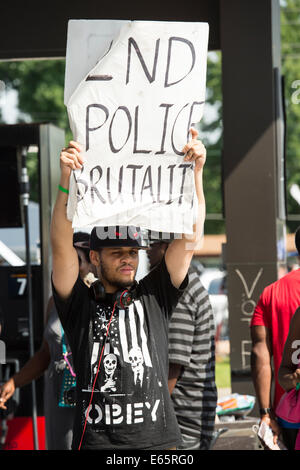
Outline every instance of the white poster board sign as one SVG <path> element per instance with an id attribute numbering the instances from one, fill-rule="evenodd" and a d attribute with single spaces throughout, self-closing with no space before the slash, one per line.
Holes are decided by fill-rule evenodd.
<path id="1" fill-rule="evenodd" d="M 65 98 L 74 139 L 83 145 L 85 163 L 83 169 L 75 171 L 71 181 L 67 215 L 77 228 L 93 225 L 133 225 L 157 231 L 191 233 L 197 209 L 197 203 L 194 192 L 194 177 L 192 164 L 183 161 L 182 149 L 189 138 L 188 131 L 192 124 L 198 122 L 202 117 L 205 98 L 208 33 L 208 23 L 151 22 L 139 21 L 99 21 L 99 30 L 104 38 L 100 47 L 94 37 L 86 33 L 91 22 L 95 29 L 95 20 L 72 20 L 69 25 L 68 35 Z M 91 69 L 91 63 L 97 63 Z"/>

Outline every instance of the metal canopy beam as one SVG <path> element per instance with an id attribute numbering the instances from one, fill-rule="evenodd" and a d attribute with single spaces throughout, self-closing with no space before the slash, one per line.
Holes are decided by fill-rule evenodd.
<path id="1" fill-rule="evenodd" d="M 209 49 L 215 50 L 220 48 L 219 31 L 219 0 L 202 0 L 196 3 L 192 0 L 186 0 L 182 2 L 176 2 L 169 0 L 154 2 L 113 2 L 89 0 L 82 1 L 76 0 L 71 1 L 51 0 L 51 2 L 43 2 L 36 0 L 30 0 L 25 2 L 4 2 L 1 7 L 0 50 L 0 60 L 31 58 L 65 57 L 66 51 L 67 27 L 69 19 L 108 19 L 174 21 L 200 21 L 209 22 L 210 28 Z"/>

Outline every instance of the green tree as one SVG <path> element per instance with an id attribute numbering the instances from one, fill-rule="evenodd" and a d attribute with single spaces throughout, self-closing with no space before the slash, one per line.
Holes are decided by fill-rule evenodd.
<path id="1" fill-rule="evenodd" d="M 64 129 L 69 133 L 68 119 L 66 109 L 63 102 L 65 60 L 25 60 L 27 61 L 5 62 L 0 63 L 0 80 L 4 82 L 7 90 L 13 89 L 18 92 L 18 102 L 19 110 L 27 115 L 32 122 L 51 122 Z M 18 118 L 18 122 L 24 122 L 22 115 Z"/>
<path id="2" fill-rule="evenodd" d="M 71 137 L 71 132 L 69 126 L 67 112 L 63 102 L 64 88 L 64 78 L 65 60 L 25 60 L 27 61 L 5 62 L 0 63 L 0 79 L 5 85 L 5 93 L 15 89 L 18 93 L 18 107 L 21 112 L 17 120 L 18 123 L 27 122 L 50 122 L 65 130 L 67 143 Z M 27 166 L 30 182 L 30 198 L 38 203 L 39 197 L 38 165 L 37 154 L 29 153 L 27 160 Z M 0 108 L 0 121 L 4 122 L 1 113 Z"/>
<path id="3" fill-rule="evenodd" d="M 208 119 L 206 109 L 204 115 L 200 123 L 200 136 L 207 148 L 207 161 L 205 167 L 204 189 L 208 216 L 205 223 L 205 233 L 210 234 L 225 233 L 225 223 L 223 219 L 211 219 L 209 215 L 221 215 L 223 211 L 222 184 L 222 115 L 221 62 L 221 52 L 215 52 L 208 55 L 207 68 L 207 80 L 206 103 L 205 105 L 208 109 L 213 110 L 213 118 Z"/>
<path id="4" fill-rule="evenodd" d="M 282 73 L 284 77 L 284 88 L 286 115 L 287 124 L 286 129 L 286 174 L 287 204 L 288 214 L 299 214 L 299 205 L 292 197 L 289 192 L 290 188 L 293 183 L 300 185 L 300 147 L 299 143 L 300 127 L 300 99 L 297 99 L 297 91 L 294 87 L 299 87 L 296 81 L 300 79 L 300 0 L 286 0 L 281 7 L 281 35 L 282 57 Z M 288 221 L 287 225 L 290 231 L 294 231 L 299 224 L 299 221 L 294 222 Z"/>

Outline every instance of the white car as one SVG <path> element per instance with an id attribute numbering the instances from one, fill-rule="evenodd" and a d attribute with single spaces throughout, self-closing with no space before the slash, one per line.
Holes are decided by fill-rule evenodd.
<path id="1" fill-rule="evenodd" d="M 224 339 L 228 339 L 229 335 L 228 324 L 229 315 L 228 310 L 228 300 L 226 286 L 225 284 L 226 280 L 226 272 L 223 271 L 217 268 L 205 268 L 200 276 L 200 280 L 207 291 L 209 295 L 210 300 L 214 314 L 216 325 L 216 340 Z"/>

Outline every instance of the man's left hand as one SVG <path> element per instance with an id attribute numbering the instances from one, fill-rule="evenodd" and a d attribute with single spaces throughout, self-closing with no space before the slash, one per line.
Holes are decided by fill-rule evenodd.
<path id="1" fill-rule="evenodd" d="M 197 171 L 201 170 L 204 166 L 206 159 L 206 149 L 202 142 L 197 139 L 198 135 L 198 131 L 191 127 L 190 131 L 192 139 L 187 143 L 183 149 L 183 151 L 186 155 L 185 154 L 184 161 L 190 162 L 195 161 L 195 170 Z"/>

